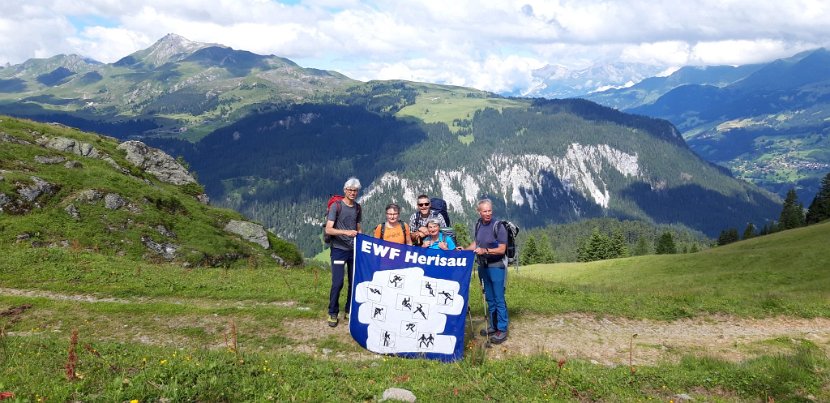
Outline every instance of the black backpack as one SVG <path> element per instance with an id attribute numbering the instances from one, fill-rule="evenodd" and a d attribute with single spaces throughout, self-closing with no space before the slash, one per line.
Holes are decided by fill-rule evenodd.
<path id="1" fill-rule="evenodd" d="M 446 201 L 440 198 L 434 197 L 430 199 L 430 205 L 431 205 L 430 209 L 432 212 L 440 214 L 443 218 L 445 222 L 447 227 L 451 227 L 452 225 L 448 214 Z"/>
<path id="2" fill-rule="evenodd" d="M 505 256 L 506 256 L 509 264 L 514 262 L 518 270 L 518 256 L 516 242 L 516 238 L 520 230 L 520 228 L 514 223 L 507 220 L 497 220 L 493 228 L 494 234 L 494 238 L 497 238 L 497 232 L 500 225 L 504 226 L 507 233 L 507 240 Z M 477 237 L 478 230 L 481 224 L 480 218 L 476 223 L 474 237 Z"/>

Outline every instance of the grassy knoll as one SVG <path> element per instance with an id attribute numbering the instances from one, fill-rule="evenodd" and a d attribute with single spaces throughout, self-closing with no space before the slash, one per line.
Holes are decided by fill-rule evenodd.
<path id="1" fill-rule="evenodd" d="M 445 123 L 452 133 L 456 133 L 463 128 L 462 121 L 471 122 L 476 111 L 488 108 L 501 109 L 507 107 L 518 107 L 524 103 L 512 100 L 496 98 L 486 98 L 477 93 L 471 93 L 470 89 L 426 85 L 416 99 L 415 104 L 404 107 L 396 115 L 401 116 L 411 116 L 419 119 L 427 123 Z"/>
<path id="2" fill-rule="evenodd" d="M 107 255 L 123 255 L 131 259 L 157 259 L 146 249 L 146 240 L 177 245 L 176 259 L 194 265 L 234 265 L 240 262 L 271 260 L 269 251 L 229 235 L 223 228 L 231 220 L 244 219 L 240 214 L 232 210 L 215 208 L 198 201 L 195 196 L 203 192 L 202 186 L 194 182 L 179 186 L 164 182 L 130 163 L 125 152 L 117 148 L 118 142 L 113 139 L 57 125 L 40 124 L 24 120 L 0 116 L 0 154 L 0 244 L 16 241 L 45 244 L 71 244 L 74 249 L 91 249 Z M 94 147 L 96 152 L 111 158 L 112 164 L 102 158 L 84 157 L 74 153 L 36 145 L 42 136 L 49 139 L 65 139 Z M 271 248 L 291 263 L 301 263 L 301 255 L 294 245 L 272 236 Z M 21 189 L 33 186 L 38 180 L 52 184 L 52 191 L 39 195 L 35 201 L 20 196 Z M 123 204 L 121 208 L 106 208 L 105 195 L 118 196 Z M 43 163 L 41 158 L 55 158 L 58 163 Z M 67 209 L 75 209 L 75 218 L 71 216 Z"/>
<path id="3" fill-rule="evenodd" d="M 518 333 L 502 347 L 484 349 L 468 336 L 469 349 L 464 360 L 451 364 L 384 357 L 366 353 L 346 338 L 343 326 L 331 331 L 322 322 L 329 282 L 327 269 L 315 263 L 293 270 L 262 264 L 231 268 L 184 268 L 179 265 L 153 264 L 79 249 L 55 247 L 37 248 L 3 241 L 0 250 L 0 392 L 9 391 L 22 400 L 153 401 L 160 399 L 214 401 L 362 401 L 379 399 L 386 387 L 401 387 L 413 391 L 421 401 L 474 400 L 553 400 L 604 401 L 675 400 L 684 393 L 699 401 L 821 401 L 830 399 L 830 362 L 821 347 L 807 340 L 771 339 L 775 352 L 738 363 L 702 356 L 689 356 L 677 362 L 631 368 L 625 365 L 610 367 L 544 353 L 493 360 L 492 354 L 522 340 Z M 747 241 L 692 255 L 650 256 L 593 263 L 527 267 L 511 273 L 508 295 L 513 320 L 569 312 L 668 320 L 716 312 L 742 317 L 799 316 L 830 317 L 827 260 L 819 248 L 827 238 L 830 222 Z M 472 312 L 483 310 L 476 285 L 471 291 Z M 77 342 L 72 348 L 71 331 L 77 330 Z M 73 347 L 76 361 L 68 358 Z"/>
<path id="4" fill-rule="evenodd" d="M 529 297 L 516 299 L 519 310 L 535 308 L 554 313 L 576 311 L 662 319 L 673 319 L 708 313 L 724 313 L 742 316 L 763 317 L 777 315 L 790 315 L 806 317 L 830 317 L 830 258 L 827 254 L 826 245 L 830 230 L 830 222 L 805 228 L 764 236 L 693 254 L 673 255 L 654 255 L 585 263 L 571 263 L 525 267 L 515 276 L 516 294 Z"/>

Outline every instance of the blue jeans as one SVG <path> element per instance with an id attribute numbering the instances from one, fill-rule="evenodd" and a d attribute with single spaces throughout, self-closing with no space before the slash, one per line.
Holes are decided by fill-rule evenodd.
<path id="1" fill-rule="evenodd" d="M 353 261 L 353 251 L 334 248 L 331 248 L 331 263 L 332 283 L 330 291 L 328 312 L 330 316 L 339 314 L 339 300 L 344 281 L 344 272 L 348 273 L 347 300 L 345 307 L 345 313 L 349 314 L 351 299 L 351 292 Z"/>
<path id="2" fill-rule="evenodd" d="M 484 286 L 485 297 L 492 327 L 497 330 L 507 332 L 509 322 L 505 296 L 505 277 L 507 269 L 503 266 L 491 267 L 483 266 L 479 265 L 478 272 L 480 278 Z"/>

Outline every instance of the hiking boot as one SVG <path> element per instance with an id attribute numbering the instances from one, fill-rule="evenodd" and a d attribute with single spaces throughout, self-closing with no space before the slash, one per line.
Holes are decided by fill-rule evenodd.
<path id="1" fill-rule="evenodd" d="M 490 336 L 496 333 L 498 331 L 492 327 L 488 327 L 486 330 L 484 329 L 481 330 L 480 333 L 481 336 L 486 336 L 484 337 Z"/>
<path id="2" fill-rule="evenodd" d="M 333 327 L 332 328 L 337 326 L 339 321 L 337 315 L 335 314 L 331 314 L 333 315 L 330 315 L 327 321 L 329 327 Z"/>
<path id="3" fill-rule="evenodd" d="M 507 332 L 500 331 L 496 331 L 490 338 L 489 341 L 494 344 L 500 344 L 507 340 Z"/>

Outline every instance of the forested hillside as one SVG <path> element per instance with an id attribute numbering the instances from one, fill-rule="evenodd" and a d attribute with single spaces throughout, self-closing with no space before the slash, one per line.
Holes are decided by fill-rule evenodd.
<path id="1" fill-rule="evenodd" d="M 817 191 L 821 177 L 830 170 L 830 123 L 830 101 L 830 50 L 816 49 L 765 64 L 738 66 L 686 67 L 667 77 L 656 77 L 645 80 L 629 88 L 611 90 L 586 96 L 586 98 L 630 112 L 668 120 L 678 127 L 691 148 L 705 159 L 728 168 L 738 177 L 783 196 L 793 187 L 801 198 L 808 198 Z"/>
<path id="2" fill-rule="evenodd" d="M 453 220 L 473 226 L 475 200 L 485 196 L 493 199 L 497 213 L 530 228 L 602 216 L 648 220 L 657 223 L 682 224 L 712 235 L 723 229 L 724 223 L 764 222 L 775 217 L 779 203 L 771 196 L 729 177 L 722 169 L 703 161 L 690 151 L 669 122 L 622 113 L 582 100 L 549 101 L 484 97 L 465 89 L 396 82 L 367 84 L 367 89 L 342 96 L 339 105 L 300 104 L 248 117 L 214 132 L 195 144 L 168 140 L 153 143 L 189 160 L 215 202 L 238 210 L 298 243 L 308 255 L 320 250 L 319 229 L 327 196 L 341 191 L 343 181 L 352 174 L 362 180 L 365 228 L 380 222 L 383 205 L 393 201 L 402 204 L 407 215 L 412 211 L 416 195 L 426 193 L 447 199 Z"/>
<path id="3" fill-rule="evenodd" d="M 288 59 L 191 41 L 169 34 L 147 49 L 133 53 L 110 65 L 64 55 L 0 69 L 0 111 L 50 122 L 55 121 L 97 131 L 122 139 L 137 138 L 182 158 L 194 169 L 217 205 L 234 208 L 301 246 L 308 256 L 321 249 L 319 237 L 326 198 L 340 191 L 347 176 L 357 176 L 363 183 L 364 223 L 367 228 L 382 220 L 382 206 L 395 200 L 409 213 L 418 194 L 425 193 L 447 199 L 452 218 L 471 227 L 476 216 L 473 205 L 480 197 L 492 197 L 497 214 L 531 228 L 595 217 L 638 219 L 660 224 L 681 224 L 713 236 L 726 227 L 765 222 L 777 217 L 778 198 L 730 177 L 728 171 L 701 160 L 688 148 L 673 125 L 665 121 L 622 113 L 587 101 L 508 98 L 469 88 L 400 81 L 357 82 L 338 73 L 300 67 Z"/>
<path id="4" fill-rule="evenodd" d="M 671 225 L 667 224 L 657 225 L 637 220 L 620 220 L 612 218 L 593 218 L 570 223 L 551 225 L 526 231 L 520 234 L 520 251 L 526 251 L 528 242 L 532 237 L 535 248 L 539 250 L 549 249 L 555 262 L 574 262 L 580 260 L 578 252 L 581 246 L 590 241 L 594 231 L 611 240 L 617 237 L 622 241 L 622 245 L 625 249 L 623 256 L 634 256 L 650 254 L 654 254 L 659 240 L 664 234 L 669 233 L 677 253 L 688 253 L 708 249 L 714 241 L 702 233 L 681 225 Z"/>

